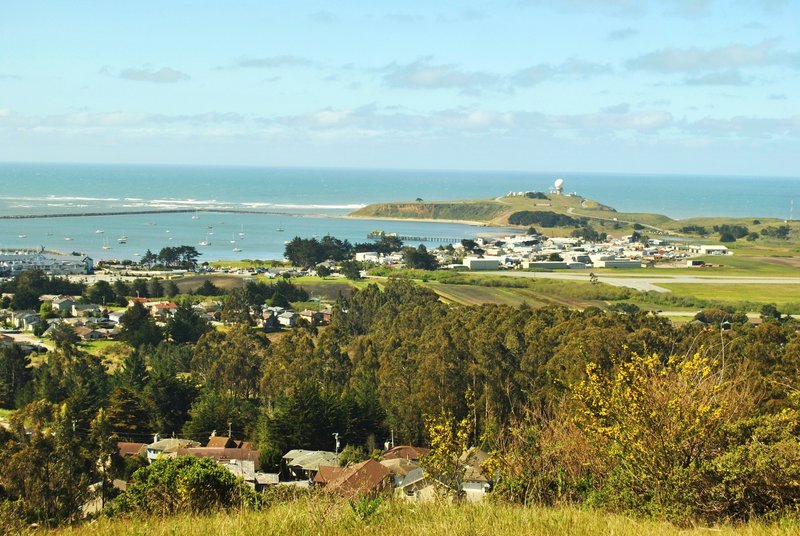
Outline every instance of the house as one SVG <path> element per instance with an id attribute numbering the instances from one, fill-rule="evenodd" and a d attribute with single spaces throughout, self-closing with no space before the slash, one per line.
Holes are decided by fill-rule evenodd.
<path id="1" fill-rule="evenodd" d="M 421 457 L 428 453 L 430 449 L 405 445 L 400 445 L 387 450 L 383 455 L 383 460 L 399 459 L 397 458 L 415 461 L 419 461 Z"/>
<path id="2" fill-rule="evenodd" d="M 123 315 L 124 315 L 126 311 L 111 311 L 108 316 L 108 320 L 114 323 L 119 324 L 121 323 L 121 319 Z"/>
<path id="3" fill-rule="evenodd" d="M 436 491 L 432 480 L 427 476 L 422 468 L 417 468 L 410 472 L 396 484 L 395 495 L 407 500 L 420 501 L 433 501 L 436 497 Z"/>
<path id="4" fill-rule="evenodd" d="M 211 434 L 205 448 L 239 448 L 235 441 L 231 438 L 227 436 L 217 436 L 215 431 Z"/>
<path id="5" fill-rule="evenodd" d="M 302 310 L 298 315 L 300 320 L 306 322 L 310 325 L 314 326 L 318 325 L 322 323 L 322 315 L 319 311 L 306 310 Z"/>
<path id="6" fill-rule="evenodd" d="M 280 324 L 278 320 L 278 315 L 271 311 L 263 311 L 261 317 L 260 326 L 266 331 L 274 331 L 280 329 Z"/>
<path id="7" fill-rule="evenodd" d="M 165 319 L 169 318 L 173 316 L 177 310 L 177 304 L 170 302 L 152 302 L 147 305 L 151 315 L 158 319 Z"/>
<path id="8" fill-rule="evenodd" d="M 106 334 L 102 332 L 88 327 L 81 326 L 75 328 L 75 333 L 80 339 L 85 341 L 90 340 L 95 340 L 102 339 L 106 338 Z"/>
<path id="9" fill-rule="evenodd" d="M 395 458 L 387 460 L 385 459 L 379 462 L 388 469 L 393 476 L 395 486 L 398 486 L 401 481 L 412 471 L 419 468 L 421 466 L 417 462 L 403 458 Z"/>
<path id="10" fill-rule="evenodd" d="M 24 330 L 32 330 L 34 326 L 41 322 L 41 318 L 36 312 L 28 310 L 23 311 L 17 311 L 13 313 L 12 312 L 11 321 L 14 327 Z"/>
<path id="11" fill-rule="evenodd" d="M 260 469 L 260 452 L 256 450 L 233 448 L 201 447 L 196 446 L 177 448 L 176 453 L 178 456 L 189 455 L 197 457 L 203 457 L 212 459 L 219 463 L 228 463 L 235 460 L 240 462 L 245 461 L 253 463 L 256 470 Z"/>
<path id="12" fill-rule="evenodd" d="M 267 486 L 279 484 L 279 475 L 276 473 L 263 473 L 256 470 L 254 461 L 244 460 L 231 460 L 227 462 L 218 462 L 221 466 L 226 468 L 235 476 L 242 479 L 244 482 L 259 492 L 264 490 Z"/>
<path id="13" fill-rule="evenodd" d="M 85 317 L 98 316 L 101 314 L 101 309 L 99 305 L 95 304 L 73 304 L 71 310 L 73 316 L 77 317 L 81 316 Z"/>
<path id="14" fill-rule="evenodd" d="M 390 470 L 371 458 L 363 462 L 344 468 L 333 480 L 329 481 L 326 487 L 327 491 L 348 497 L 353 497 L 367 495 L 379 495 L 386 492 L 390 492 L 392 480 Z"/>
<path id="15" fill-rule="evenodd" d="M 49 301 L 51 304 L 51 310 L 55 312 L 71 312 L 74 304 L 75 305 L 76 301 L 73 297 L 67 296 L 57 296 L 50 300 L 43 300 L 44 297 L 40 297 L 40 300 L 45 301 Z"/>
<path id="16" fill-rule="evenodd" d="M 462 489 L 465 493 L 466 500 L 470 502 L 480 501 L 483 497 L 491 488 L 491 481 L 484 473 L 482 466 L 490 456 L 484 450 L 475 450 L 472 452 L 466 452 L 462 455 L 460 460 L 465 468 L 464 477 L 462 481 Z"/>
<path id="17" fill-rule="evenodd" d="M 283 456 L 282 460 L 285 471 L 290 478 L 296 480 L 306 480 L 311 481 L 318 471 L 320 466 L 338 466 L 338 457 L 335 452 L 323 451 L 310 451 L 302 449 L 295 449 L 288 452 Z"/>
<path id="18" fill-rule="evenodd" d="M 178 450 L 186 448 L 199 447 L 199 443 L 195 441 L 184 439 L 171 438 L 165 439 L 160 439 L 157 433 L 154 438 L 154 442 L 146 446 L 146 453 L 148 461 L 151 463 L 155 460 L 162 457 L 175 457 Z"/>
<path id="19" fill-rule="evenodd" d="M 293 327 L 296 325 L 297 317 L 296 313 L 289 311 L 284 312 L 278 315 L 278 323 L 282 326 L 289 327 Z"/>
<path id="20" fill-rule="evenodd" d="M 331 308 L 329 307 L 325 307 L 327 308 L 321 310 L 320 312 L 322 316 L 322 320 L 323 324 L 330 324 L 332 317 L 333 312 Z"/>
<path id="21" fill-rule="evenodd" d="M 117 442 L 117 448 L 118 454 L 123 458 L 135 456 L 144 456 L 146 449 L 147 445 L 145 443 L 133 442 Z"/>
<path id="22" fill-rule="evenodd" d="M 313 479 L 313 483 L 319 486 L 323 486 L 334 480 L 341 475 L 345 468 L 334 466 L 320 466 Z"/>
<path id="23" fill-rule="evenodd" d="M 141 297 L 137 297 L 129 299 L 127 307 L 129 308 L 133 307 L 136 303 L 138 303 L 145 307 L 148 302 L 149 302 L 148 298 Z"/>

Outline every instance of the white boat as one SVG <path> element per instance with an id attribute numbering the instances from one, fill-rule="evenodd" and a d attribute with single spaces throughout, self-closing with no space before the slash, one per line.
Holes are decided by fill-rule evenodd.
<path id="1" fill-rule="evenodd" d="M 282 228 L 277 228 L 276 231 L 279 232 L 284 232 L 284 229 Z"/>
<path id="2" fill-rule="evenodd" d="M 231 244 L 236 244 L 236 242 L 235 235 L 232 235 L 232 239 L 230 241 Z"/>
<path id="3" fill-rule="evenodd" d="M 72 237 L 66 236 L 65 235 L 64 240 L 68 241 L 72 241 L 73 239 Z"/>
<path id="4" fill-rule="evenodd" d="M 22 239 L 27 238 L 27 235 L 25 234 L 19 234 L 17 237 Z"/>
<path id="5" fill-rule="evenodd" d="M 210 245 L 209 238 L 208 240 L 208 235 L 206 235 L 206 238 L 198 243 L 201 246 L 206 246 Z"/>
<path id="6" fill-rule="evenodd" d="M 126 244 L 128 239 L 127 235 L 123 234 L 117 240 L 118 243 L 121 244 Z"/>
<path id="7" fill-rule="evenodd" d="M 234 252 L 241 252 L 242 250 L 241 248 L 235 247 L 231 250 Z"/>
<path id="8" fill-rule="evenodd" d="M 196 210 L 194 215 L 192 217 L 193 220 L 196 220 L 200 218 L 199 215 L 199 211 Z"/>
<path id="9" fill-rule="evenodd" d="M 104 232 L 104 230 L 100 229 L 98 229 L 94 232 L 97 234 L 103 234 Z"/>
<path id="10" fill-rule="evenodd" d="M 242 224 L 240 232 L 239 231 L 239 235 L 242 239 L 243 238 L 245 237 L 244 227 L 243 229 L 243 224 Z"/>
<path id="11" fill-rule="evenodd" d="M 110 246 L 108 242 L 108 239 L 106 238 L 103 245 L 102 244 L 102 249 L 105 250 L 109 250 L 110 248 Z"/>

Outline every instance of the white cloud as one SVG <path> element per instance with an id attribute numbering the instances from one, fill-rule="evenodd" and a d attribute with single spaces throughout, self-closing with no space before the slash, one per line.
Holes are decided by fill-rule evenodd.
<path id="1" fill-rule="evenodd" d="M 520 70 L 511 77 L 512 82 L 516 85 L 521 86 L 529 86 L 537 84 L 553 78 L 564 77 L 574 77 L 585 78 L 597 75 L 609 74 L 613 72 L 613 68 L 607 64 L 601 64 L 575 58 L 570 58 L 562 63 L 554 65 L 544 63 L 536 65 Z"/>
<path id="2" fill-rule="evenodd" d="M 269 57 L 253 58 L 243 57 L 236 60 L 230 65 L 226 67 L 218 67 L 217 69 L 252 68 L 273 69 L 287 67 L 302 67 L 312 65 L 312 61 L 306 58 L 292 55 L 278 55 Z"/>
<path id="3" fill-rule="evenodd" d="M 463 70 L 459 64 L 431 64 L 431 57 L 425 57 L 406 65 L 393 63 L 382 69 L 384 82 L 391 87 L 413 89 L 455 89 L 470 91 L 496 87 L 501 81 L 501 77 L 492 73 Z"/>
<path id="4" fill-rule="evenodd" d="M 125 69 L 119 72 L 118 77 L 127 80 L 154 83 L 174 83 L 189 80 L 190 76 L 182 72 L 171 67 L 163 67 L 157 70 L 149 68 L 131 68 Z"/>
<path id="5" fill-rule="evenodd" d="M 728 69 L 723 71 L 716 71 L 693 77 L 689 77 L 684 80 L 687 85 L 716 85 L 739 86 L 750 85 L 751 79 L 745 79 L 737 69 Z"/>
<path id="6" fill-rule="evenodd" d="M 648 53 L 626 61 L 626 66 L 632 70 L 640 70 L 663 73 L 689 73 L 750 67 L 781 66 L 793 69 L 800 69 L 800 55 L 774 51 L 777 41 L 773 40 L 767 40 L 755 45 L 748 45 L 736 44 L 710 49 L 700 49 L 695 47 L 683 49 L 675 48 L 668 48 Z"/>

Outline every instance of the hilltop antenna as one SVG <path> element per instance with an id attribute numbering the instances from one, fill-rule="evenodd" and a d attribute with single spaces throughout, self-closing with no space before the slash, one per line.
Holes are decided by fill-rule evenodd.
<path id="1" fill-rule="evenodd" d="M 790 207 L 789 220 L 787 221 L 793 221 L 794 202 L 794 198 L 793 197 L 790 201 Z"/>

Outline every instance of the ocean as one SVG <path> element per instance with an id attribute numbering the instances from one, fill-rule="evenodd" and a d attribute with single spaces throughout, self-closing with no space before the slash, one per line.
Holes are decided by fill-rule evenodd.
<path id="1" fill-rule="evenodd" d="M 564 178 L 564 189 L 627 212 L 657 212 L 677 219 L 695 216 L 734 216 L 790 218 L 794 198 L 800 193 L 800 178 L 598 174 L 572 173 L 429 171 L 118 165 L 27 164 L 0 163 L 0 215 L 36 215 L 183 209 L 191 212 L 180 213 L 0 220 L 0 249 L 43 248 L 66 252 L 78 251 L 96 258 L 134 259 L 148 249 L 157 252 L 164 246 L 195 245 L 202 254 L 201 260 L 282 258 L 284 242 L 295 236 L 310 237 L 328 234 L 355 242 L 365 242 L 367 232 L 377 229 L 420 237 L 471 238 L 482 234 L 501 233 L 505 230 L 448 223 L 397 222 L 335 218 L 367 204 L 384 201 L 449 200 L 497 197 L 511 191 L 548 190 L 556 178 Z M 270 214 L 251 214 L 204 212 L 209 209 L 262 211 Z M 127 235 L 125 245 L 117 240 Z"/>

